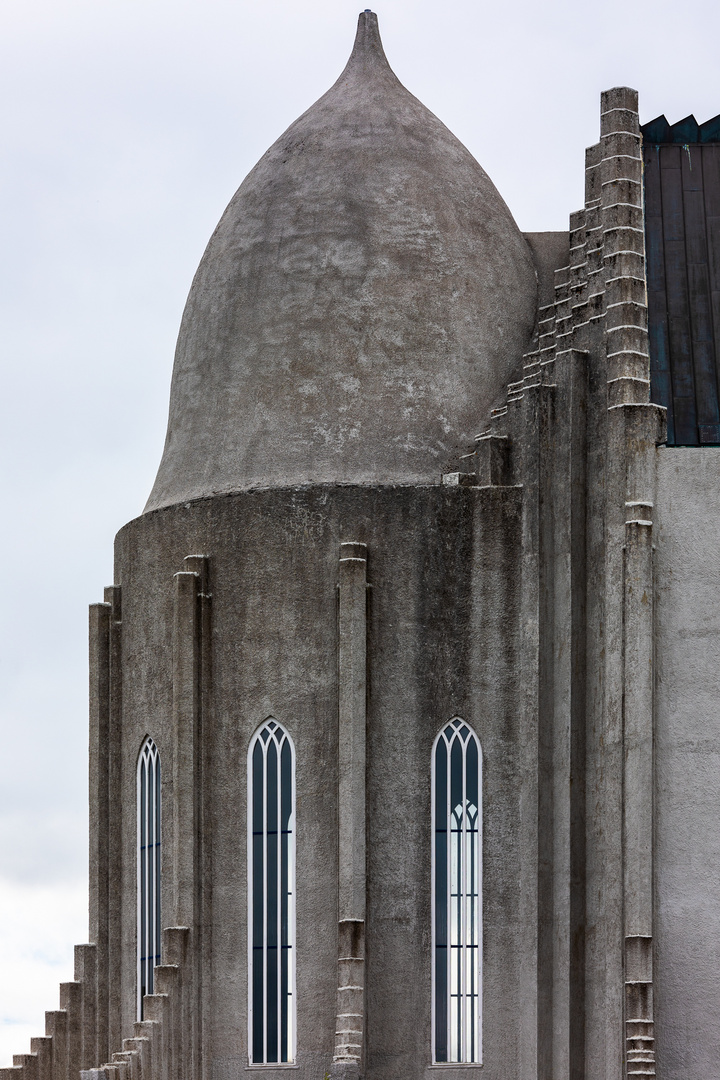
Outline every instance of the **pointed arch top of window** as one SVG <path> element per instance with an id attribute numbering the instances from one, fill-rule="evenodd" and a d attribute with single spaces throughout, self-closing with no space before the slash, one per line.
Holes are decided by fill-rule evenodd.
<path id="1" fill-rule="evenodd" d="M 274 717 L 268 717 L 251 738 L 248 751 L 248 887 L 249 1061 L 254 1065 L 292 1063 L 295 1057 L 296 1012 L 295 1007 L 295 752 L 291 736 Z"/>
<path id="2" fill-rule="evenodd" d="M 159 751 L 154 741 L 150 735 L 147 735 L 141 745 L 138 757 L 138 767 L 142 759 L 150 760 L 159 759 Z"/>
<path id="3" fill-rule="evenodd" d="M 482 1063 L 482 755 L 479 738 L 461 717 L 455 717 L 442 727 L 433 744 L 431 767 L 432 804 L 432 870 L 433 1002 L 432 1039 L 434 1064 Z"/>

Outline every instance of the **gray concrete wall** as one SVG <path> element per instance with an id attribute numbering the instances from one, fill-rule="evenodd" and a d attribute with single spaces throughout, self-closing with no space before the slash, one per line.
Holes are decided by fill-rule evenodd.
<path id="1" fill-rule="evenodd" d="M 135 764 L 140 743 L 149 731 L 162 751 L 165 808 L 170 806 L 167 779 L 172 776 L 172 576 L 191 552 L 209 555 L 212 602 L 211 708 L 203 720 L 209 767 L 210 816 L 204 839 L 212 854 L 202 889 L 210 891 L 212 943 L 205 978 L 211 978 L 210 1025 L 204 1046 L 215 1078 L 229 1080 L 247 1069 L 246 756 L 250 736 L 270 713 L 291 731 L 297 754 L 298 1063 L 302 1076 L 315 1080 L 328 1070 L 333 1050 L 337 976 L 337 589 L 339 542 L 353 540 L 368 544 L 368 657 L 367 1074 L 380 1080 L 429 1076 L 431 985 L 430 946 L 430 755 L 435 734 L 451 716 L 460 715 L 475 727 L 484 751 L 485 1078 L 516 1078 L 523 1030 L 517 1014 L 525 952 L 532 947 L 535 909 L 523 914 L 520 847 L 523 788 L 519 669 L 516 663 L 521 492 L 518 488 L 435 488 L 318 488 L 248 493 L 181 505 L 145 515 L 122 530 L 117 541 L 117 572 L 123 595 L 122 815 L 123 819 L 123 1028 L 130 1033 L 135 1001 Z M 448 1080 L 468 1071 L 444 1067 Z"/>
<path id="2" fill-rule="evenodd" d="M 658 448 L 656 578 L 657 582 L 655 803 L 656 827 L 655 866 L 656 910 L 656 1029 L 659 1075 L 665 1080 L 720 1077 L 720 714 L 718 710 L 718 684 L 720 680 L 720 448 Z"/>
<path id="3" fill-rule="evenodd" d="M 568 231 L 556 232 L 532 232 L 523 234 L 530 248 L 538 280 L 538 302 L 540 307 L 555 303 L 555 272 L 569 265 L 570 257 L 570 236 Z"/>

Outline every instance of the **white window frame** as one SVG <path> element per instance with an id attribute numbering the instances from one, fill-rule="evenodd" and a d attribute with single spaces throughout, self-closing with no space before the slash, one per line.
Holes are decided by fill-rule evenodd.
<path id="1" fill-rule="evenodd" d="M 151 737 L 147 736 L 143 742 L 138 757 L 136 774 L 137 824 L 136 842 L 137 854 L 137 1019 L 143 1020 L 143 964 L 147 965 L 145 984 L 145 994 L 152 994 L 154 990 L 154 968 L 160 962 L 161 946 L 161 842 L 162 838 L 161 795 L 161 768 L 158 748 Z M 152 777 L 152 806 L 147 780 Z M 144 946 L 147 931 L 151 932 L 151 940 Z M 143 794 L 143 773 L 145 777 L 145 788 Z M 143 845 L 143 827 L 146 843 Z M 148 836 L 152 836 L 151 843 L 147 842 Z"/>
<path id="2" fill-rule="evenodd" d="M 439 1066 L 482 1065 L 482 963 L 483 941 L 482 908 L 482 749 L 480 741 L 470 725 L 459 716 L 445 723 L 433 742 L 431 761 L 431 885 L 432 935 L 432 1063 Z M 446 803 L 445 824 L 446 846 L 446 997 L 447 1060 L 437 1060 L 437 933 L 438 927 L 436 907 L 436 761 L 438 745 L 444 740 L 446 749 Z M 467 750 L 472 740 L 477 750 L 478 783 L 477 831 L 468 833 L 468 813 L 463 813 L 460 834 L 452 828 L 453 809 L 451 805 L 451 749 L 463 729 L 468 731 L 462 742 L 462 806 L 468 805 L 466 795 L 468 775 Z M 457 949 L 456 978 L 459 984 L 455 995 L 450 991 L 453 969 L 452 948 Z M 460 870 L 457 894 L 452 893 L 453 859 Z M 456 905 L 456 931 L 452 927 L 453 899 Z M 468 880 L 469 865 L 475 868 L 475 881 Z M 473 982 L 477 993 L 472 995 Z M 451 850 L 454 842 L 458 850 Z M 459 841 L 453 841 L 453 832 Z M 452 936 L 457 939 L 453 947 Z"/>
<path id="3" fill-rule="evenodd" d="M 248 943 L 248 1060 L 251 1067 L 294 1067 L 296 1054 L 296 900 L 295 750 L 293 741 L 286 728 L 270 715 L 254 734 L 249 745 L 247 759 L 247 819 Z M 277 1060 L 268 1060 L 268 1023 L 264 1016 L 262 1061 L 254 1060 L 254 985 L 255 963 L 253 941 L 255 908 L 254 903 L 253 798 L 253 756 L 259 743 L 262 749 L 263 758 L 262 829 L 262 866 L 268 868 L 268 748 L 274 743 L 277 755 L 277 810 L 278 832 L 280 838 L 282 812 L 281 753 L 285 743 L 290 749 L 290 809 L 287 832 L 287 945 L 282 942 L 282 845 L 278 837 L 277 878 L 276 976 L 277 986 Z M 287 1060 L 282 1061 L 281 1006 L 281 979 L 282 955 L 286 948 L 289 959 L 287 1001 Z M 262 994 L 265 1000 L 268 975 L 268 915 L 267 894 L 263 891 Z"/>

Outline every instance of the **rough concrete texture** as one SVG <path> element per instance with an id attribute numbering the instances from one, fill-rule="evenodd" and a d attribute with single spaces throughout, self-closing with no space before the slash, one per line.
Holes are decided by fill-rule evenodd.
<path id="1" fill-rule="evenodd" d="M 385 1080 L 430 1076 L 430 760 L 433 741 L 442 724 L 457 714 L 473 725 L 483 743 L 485 818 L 485 917 L 491 927 L 485 950 L 485 1077 L 516 1080 L 523 1026 L 517 1017 L 522 965 L 532 961 L 533 926 L 521 918 L 520 809 L 525 784 L 518 762 L 522 741 L 519 672 L 511 668 L 518 636 L 518 583 L 512 571 L 520 558 L 520 490 L 448 487 L 421 488 L 318 487 L 243 493 L 148 513 L 122 529 L 117 542 L 117 572 L 123 597 L 121 777 L 114 828 L 122 832 L 123 1033 L 131 1032 L 134 1016 L 136 896 L 135 781 L 137 752 L 150 732 L 162 755 L 165 829 L 180 793 L 172 790 L 174 741 L 172 693 L 174 575 L 190 551 L 209 555 L 212 635 L 209 702 L 199 722 L 210 806 L 202 839 L 210 861 L 197 885 L 199 918 L 206 924 L 201 975 L 210 995 L 205 1007 L 204 1074 L 231 1080 L 247 1069 L 246 760 L 249 739 L 268 714 L 277 718 L 294 738 L 297 764 L 297 914 L 298 1064 L 301 1076 L 321 1080 L 330 1067 L 334 1040 L 337 982 L 338 886 L 338 595 L 340 542 L 351 540 L 368 544 L 367 897 L 367 1076 Z M 163 922 L 174 923 L 173 899 L 165 889 Z M 447 1066 L 448 1080 L 463 1071 Z"/>
<path id="2" fill-rule="evenodd" d="M 718 684 L 720 669 L 720 547 L 717 540 L 720 515 L 720 448 L 659 448 L 656 509 L 659 528 L 656 557 L 657 575 L 656 789 L 655 800 L 656 978 L 658 1073 L 665 1080 L 720 1076 L 720 901 L 720 727 L 718 723 Z"/>
<path id="3" fill-rule="evenodd" d="M 570 258 L 570 235 L 568 231 L 559 231 L 555 232 L 532 232 L 523 234 L 530 248 L 538 279 L 538 304 L 542 306 L 553 304 L 555 300 L 555 272 L 568 266 Z"/>
<path id="4" fill-rule="evenodd" d="M 456 714 L 475 727 L 483 747 L 484 1080 L 630 1080 L 655 1075 L 655 1011 L 660 1075 L 670 1080 L 719 1075 L 720 742 L 716 731 L 720 574 L 715 526 L 720 512 L 720 448 L 664 450 L 664 410 L 650 402 L 639 118 L 636 92 L 622 86 L 602 94 L 600 142 L 587 151 L 585 206 L 571 217 L 569 235 L 530 235 L 542 293 L 555 299 L 540 315 L 537 343 L 482 435 L 464 446 L 463 469 L 424 484 L 409 483 L 414 461 L 440 460 L 434 410 L 448 386 L 429 361 L 443 352 L 428 328 L 451 296 L 441 260 L 450 249 L 473 261 L 446 222 L 436 249 L 424 238 L 407 266 L 430 275 L 423 285 L 404 286 L 397 216 L 441 206 L 433 145 L 448 156 L 460 222 L 487 259 L 468 186 L 479 168 L 388 72 L 369 16 L 350 66 L 335 88 L 267 156 L 215 236 L 186 314 L 172 402 L 185 427 L 171 429 L 157 502 L 231 474 L 247 484 L 267 465 L 264 487 L 161 506 L 130 523 L 117 537 L 115 584 L 91 618 L 91 946 L 48 1023 L 49 1041 L 5 1080 L 72 1080 L 79 1063 L 123 1045 L 117 1066 L 86 1079 L 166 1080 L 177 1071 L 196 1080 L 235 1080 L 247 1070 L 246 756 L 251 735 L 272 714 L 294 738 L 297 766 L 297 1067 L 303 1080 L 428 1080 L 431 1072 L 430 751 L 438 728 Z M 146 1023 L 134 1027 L 136 984 L 136 761 L 145 736 L 155 739 L 163 761 L 163 917 L 167 941 Z M 343 175 L 340 164 L 315 203 L 311 180 L 326 149 L 340 146 L 368 175 L 402 179 L 399 201 L 377 199 L 365 218 L 347 195 L 350 223 L 381 221 L 388 235 L 365 234 L 366 277 L 325 257 L 342 233 L 339 194 L 328 227 L 305 216 Z M 346 413 L 367 436 L 339 455 L 310 432 L 289 391 L 304 386 L 320 430 L 351 363 L 363 368 L 365 404 Z M 430 433 L 422 451 L 393 459 L 402 410 L 391 384 L 403 361 L 418 370 L 418 406 L 401 419 Z M 285 293 L 256 216 L 277 197 L 291 241 L 274 241 L 284 260 L 299 252 Z M 285 394 L 269 335 L 284 346 L 292 319 L 299 328 Z M 466 332 L 455 325 L 445 354 L 467 375 Z M 456 300 L 480 342 L 488 321 L 469 308 L 470 287 Z M 376 323 L 364 289 L 370 279 L 388 292 Z M 232 287 L 246 298 L 257 271 L 255 306 L 236 310 L 227 298 Z M 350 922 L 365 931 L 350 950 L 342 942 Z M 421 166 L 414 149 L 427 155 L 430 180 L 414 184 Z M 468 395 L 456 399 L 454 417 L 473 416 Z M 131 1060 L 150 1041 L 152 1069 Z M 339 958 L 362 978 L 345 985 Z M 214 315 L 203 306 L 214 289 L 222 301 Z M 192 369 L 193 333 L 206 350 Z M 255 352 L 238 344 L 252 323 Z M 331 483 L 314 483 L 332 460 Z M 367 326 L 367 352 L 352 352 Z M 449 1080 L 468 1070 L 442 1065 Z M 376 127 L 364 126 L 363 100 Z M 392 473 L 394 485 L 368 482 Z"/>
<path id="5" fill-rule="evenodd" d="M 483 169 L 445 126 L 400 84 L 384 57 L 375 14 L 361 13 L 354 51 L 338 82 L 272 146 L 242 184 L 215 231 L 194 280 L 183 318 L 176 352 L 166 447 L 147 509 L 250 486 L 318 482 L 437 482 L 462 447 L 475 436 L 500 390 L 519 366 L 535 322 L 537 283 L 530 252 L 509 211 Z"/>

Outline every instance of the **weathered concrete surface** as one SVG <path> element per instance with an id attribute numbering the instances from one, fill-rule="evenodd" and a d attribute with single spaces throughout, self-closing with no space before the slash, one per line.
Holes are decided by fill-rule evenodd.
<path id="1" fill-rule="evenodd" d="M 656 513 L 659 528 L 656 555 L 657 604 L 656 763 L 656 838 L 655 861 L 656 914 L 656 1026 L 658 1073 L 665 1080 L 720 1076 L 720 720 L 718 709 L 720 666 L 720 448 L 659 448 Z"/>
<path id="2" fill-rule="evenodd" d="M 570 237 L 568 231 L 522 233 L 531 251 L 538 279 L 538 302 L 540 306 L 553 304 L 555 300 L 555 284 L 554 275 L 556 270 L 568 266 L 570 259 Z"/>
<path id="3" fill-rule="evenodd" d="M 167 440 L 160 470 L 146 509 L 252 486 L 320 482 L 435 482 L 479 431 L 491 405 L 520 363 L 535 322 L 537 283 L 530 252 L 508 209 L 482 168 L 446 127 L 400 84 L 385 59 L 374 13 L 362 13 L 352 58 L 335 85 L 270 148 L 240 187 L 216 229 L 193 282 L 181 326 L 174 368 Z"/>
<path id="4" fill-rule="evenodd" d="M 485 1078 L 517 1080 L 524 1029 L 518 1017 L 522 958 L 538 917 L 533 908 L 525 922 L 521 913 L 523 871 L 519 848 L 521 803 L 535 813 L 520 764 L 522 732 L 517 644 L 522 490 L 517 488 L 321 487 L 249 492 L 163 509 L 130 522 L 117 536 L 117 577 L 123 596 L 123 692 L 121 784 L 114 810 L 122 819 L 123 1031 L 130 1035 L 135 1006 L 136 854 L 135 781 L 137 753 L 150 732 L 162 756 L 164 840 L 172 834 L 172 812 L 184 793 L 172 790 L 173 769 L 173 577 L 189 552 L 208 555 L 212 638 L 208 703 L 200 727 L 208 786 L 203 863 L 197 907 L 210 913 L 210 950 L 203 961 L 210 994 L 203 1048 L 214 1077 L 237 1078 L 247 1068 L 246 759 L 249 739 L 270 713 L 288 729 L 295 743 L 297 767 L 297 915 L 298 1063 L 301 1077 L 317 1080 L 329 1070 L 333 1052 L 337 987 L 338 850 L 338 545 L 347 539 L 368 545 L 367 893 L 367 1076 L 379 1080 L 411 1080 L 430 1075 L 431 958 L 430 763 L 432 743 L 442 723 L 459 714 L 477 730 L 484 754 L 484 911 L 488 929 L 484 951 Z M 167 875 L 163 909 L 173 917 Z M 447 1066 L 449 1080 L 468 1071 Z"/>

